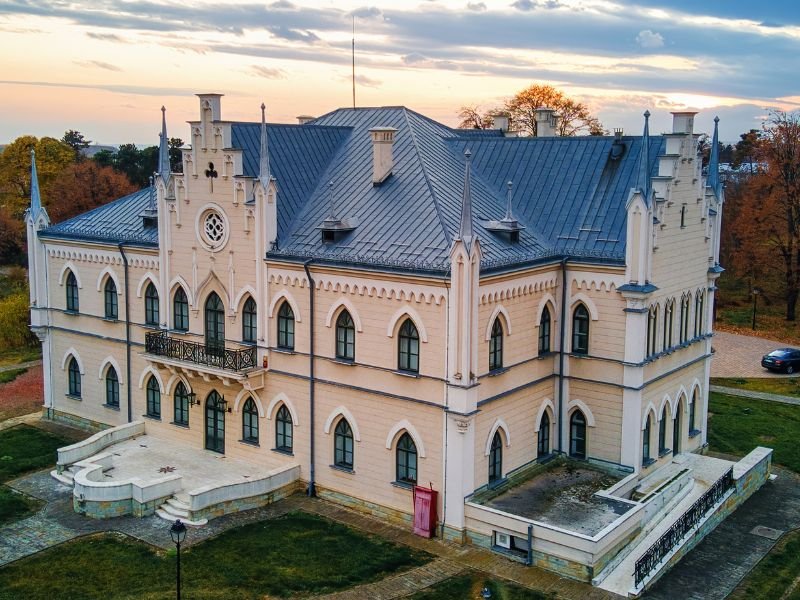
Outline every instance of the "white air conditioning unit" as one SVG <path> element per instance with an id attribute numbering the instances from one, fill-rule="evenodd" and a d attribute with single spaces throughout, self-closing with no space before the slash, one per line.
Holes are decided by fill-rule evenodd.
<path id="1" fill-rule="evenodd" d="M 504 533 L 495 531 L 495 545 L 502 548 L 510 549 L 511 545 L 511 539 L 509 534 Z"/>

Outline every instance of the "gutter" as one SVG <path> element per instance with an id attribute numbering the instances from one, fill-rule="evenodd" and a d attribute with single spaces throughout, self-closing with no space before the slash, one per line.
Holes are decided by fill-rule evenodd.
<path id="1" fill-rule="evenodd" d="M 126 387 L 127 393 L 127 422 L 132 423 L 132 400 L 131 369 L 131 339 L 130 326 L 129 303 L 129 264 L 123 248 L 123 242 L 119 242 L 117 245 L 123 261 L 124 269 L 125 308 L 126 356 L 126 371 L 127 383 Z"/>
<path id="2" fill-rule="evenodd" d="M 315 283 L 311 275 L 309 266 L 314 259 L 309 259 L 302 264 L 309 282 L 309 338 L 310 342 L 309 351 L 309 391 L 310 413 L 310 473 L 309 482 L 307 490 L 307 496 L 312 497 L 316 497 L 315 478 L 315 377 L 314 370 L 315 362 L 314 339 L 314 295 Z"/>
<path id="3" fill-rule="evenodd" d="M 563 375 L 565 359 L 564 347 L 565 341 L 566 320 L 567 280 L 567 272 L 566 267 L 569 259 L 565 256 L 561 261 L 561 279 L 562 283 L 560 333 L 559 358 L 558 387 L 558 452 L 563 455 L 563 412 L 564 404 L 563 400 L 564 390 L 564 375 Z"/>

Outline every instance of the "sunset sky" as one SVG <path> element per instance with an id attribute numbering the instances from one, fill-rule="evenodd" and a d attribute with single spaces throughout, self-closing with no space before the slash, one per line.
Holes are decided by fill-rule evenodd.
<path id="1" fill-rule="evenodd" d="M 318 115 L 352 103 L 350 71 L 352 26 L 355 16 L 357 105 L 405 105 L 450 125 L 457 125 L 457 108 L 465 103 L 492 107 L 532 82 L 550 83 L 587 102 L 606 128 L 623 127 L 627 133 L 640 133 L 644 109 L 653 112 L 651 132 L 668 130 L 671 110 L 700 109 L 696 129 L 710 131 L 715 113 L 720 116 L 721 139 L 733 141 L 745 130 L 759 127 L 769 108 L 800 110 L 800 8 L 795 0 L 501 0 L 376 0 L 366 3 L 343 0 L 279 0 L 275 2 L 188 0 L 0 0 L 1 90 L 4 115 L 0 122 L 0 144 L 23 134 L 61 136 L 66 129 L 77 129 L 98 143 L 157 144 L 162 104 L 167 107 L 169 135 L 188 138 L 185 121 L 198 118 L 197 92 L 223 92 L 223 119 L 258 121 L 261 101 L 266 102 L 270 122 L 293 122 L 299 114 Z"/>

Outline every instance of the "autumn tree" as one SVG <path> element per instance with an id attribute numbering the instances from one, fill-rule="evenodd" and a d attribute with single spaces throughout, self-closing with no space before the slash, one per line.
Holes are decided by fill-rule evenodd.
<path id="1" fill-rule="evenodd" d="M 72 217 L 134 192 L 140 188 L 130 182 L 126 176 L 110 167 L 100 165 L 90 160 L 68 166 L 54 182 L 51 188 L 51 197 L 48 208 L 48 212 L 52 222 L 56 223 Z"/>
<path id="2" fill-rule="evenodd" d="M 46 205 L 50 196 L 50 187 L 61 171 L 74 162 L 74 151 L 61 141 L 48 137 L 38 139 L 33 136 L 22 136 L 15 140 L 5 148 L 0 156 L 0 206 L 4 207 L 16 218 L 21 218 L 30 200 L 31 149 L 35 149 L 36 155 L 38 178 L 43 201 Z"/>
<path id="3" fill-rule="evenodd" d="M 726 201 L 726 217 L 728 221 L 723 230 L 733 266 L 738 274 L 759 281 L 779 280 L 779 292 L 786 302 L 786 320 L 795 322 L 798 298 L 800 298 L 800 113 L 773 112 L 758 136 L 744 134 L 745 151 L 765 166 L 765 170 L 757 172 L 732 189 Z"/>
<path id="4" fill-rule="evenodd" d="M 95 163 L 101 166 L 111 166 L 117 171 L 126 175 L 129 180 L 140 189 L 149 185 L 149 179 L 158 170 L 158 158 L 159 150 L 158 146 L 151 146 L 140 149 L 133 143 L 121 144 L 116 152 L 112 152 L 105 150 L 96 153 L 93 159 Z M 184 145 L 181 138 L 170 138 L 168 142 L 168 150 L 172 172 L 182 172 L 182 152 L 180 148 Z"/>
<path id="5" fill-rule="evenodd" d="M 558 125 L 557 134 L 561 136 L 573 136 L 583 132 L 592 135 L 604 135 L 603 127 L 599 120 L 591 114 L 586 104 L 568 97 L 564 93 L 553 86 L 542 84 L 534 84 L 519 92 L 506 102 L 505 109 L 509 114 L 516 129 L 521 130 L 532 136 L 537 135 L 536 109 L 544 107 L 555 109 L 560 118 Z"/>
<path id="6" fill-rule="evenodd" d="M 458 114 L 460 121 L 458 127 L 464 129 L 492 129 L 494 122 L 493 114 L 495 112 L 491 110 L 485 110 L 477 105 L 465 105 L 460 108 Z"/>

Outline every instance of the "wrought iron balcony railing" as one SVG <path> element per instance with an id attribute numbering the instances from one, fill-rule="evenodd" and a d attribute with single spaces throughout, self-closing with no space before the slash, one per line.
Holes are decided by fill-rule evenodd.
<path id="1" fill-rule="evenodd" d="M 145 351 L 149 354 L 210 367 L 237 372 L 248 370 L 256 367 L 256 348 L 251 346 L 238 349 L 227 348 L 223 345 L 198 343 L 169 336 L 166 331 L 145 333 Z"/>

